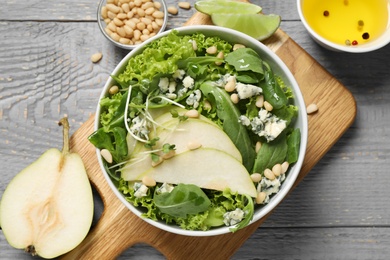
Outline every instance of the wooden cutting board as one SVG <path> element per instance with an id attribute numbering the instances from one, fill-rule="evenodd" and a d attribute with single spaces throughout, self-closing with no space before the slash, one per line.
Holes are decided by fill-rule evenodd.
<path id="1" fill-rule="evenodd" d="M 71 140 L 72 151 L 79 153 L 83 159 L 90 179 L 100 195 L 104 204 L 104 210 L 102 216 L 83 242 L 75 249 L 66 255 L 63 259 L 114 259 L 124 251 L 136 243 L 146 243 L 157 249 L 168 259 L 229 259 L 251 235 L 265 220 L 267 216 L 246 228 L 235 233 L 211 237 L 190 237 L 173 234 L 157 229 L 137 217 L 121 203 L 110 189 L 99 167 L 94 148 L 86 138 L 93 132 L 94 117 L 92 117 L 76 131 Z M 356 103 L 351 93 L 285 33 L 280 29 L 264 43 L 275 52 L 287 65 L 295 77 L 302 91 L 306 104 L 316 103 L 319 108 L 318 112 L 309 116 L 309 131 L 307 151 L 302 169 L 294 187 L 306 176 L 313 167 L 335 143 L 354 121 L 356 114 Z M 197 12 L 185 25 L 211 24 L 209 17 Z"/>

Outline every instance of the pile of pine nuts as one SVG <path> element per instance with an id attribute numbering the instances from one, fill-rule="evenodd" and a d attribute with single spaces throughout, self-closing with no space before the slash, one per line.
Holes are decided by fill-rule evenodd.
<path id="1" fill-rule="evenodd" d="M 152 0 L 107 0 L 105 5 L 102 6 L 101 11 L 101 16 L 107 26 L 104 29 L 108 36 L 112 38 L 115 41 L 127 45 L 136 45 L 145 41 L 159 32 L 164 23 L 164 11 L 161 11 L 162 4 L 159 2 L 155 2 Z"/>

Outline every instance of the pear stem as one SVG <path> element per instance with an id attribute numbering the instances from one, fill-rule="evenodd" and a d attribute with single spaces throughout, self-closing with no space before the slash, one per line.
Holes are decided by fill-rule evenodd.
<path id="1" fill-rule="evenodd" d="M 63 126 L 63 145 L 62 154 L 64 155 L 68 154 L 70 150 L 69 145 L 69 128 L 70 130 L 69 123 L 67 117 L 65 117 L 61 119 L 58 124 L 61 126 Z"/>

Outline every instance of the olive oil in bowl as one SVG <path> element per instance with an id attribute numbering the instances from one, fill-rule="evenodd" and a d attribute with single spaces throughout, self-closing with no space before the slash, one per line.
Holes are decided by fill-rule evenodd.
<path id="1" fill-rule="evenodd" d="M 336 44 L 348 46 L 356 46 L 367 43 L 379 38 L 388 29 L 389 19 L 389 0 L 301 0 L 301 7 L 302 13 L 308 25 L 319 35 L 325 39 Z"/>

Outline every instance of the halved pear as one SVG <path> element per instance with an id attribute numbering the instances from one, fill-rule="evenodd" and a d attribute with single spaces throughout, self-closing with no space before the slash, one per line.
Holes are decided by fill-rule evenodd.
<path id="1" fill-rule="evenodd" d="M 143 176 L 148 176 L 152 178 L 157 182 L 162 183 L 166 182 L 172 184 L 177 184 L 181 183 L 188 184 L 193 184 L 202 188 L 222 191 L 229 187 L 231 191 L 241 194 L 246 194 L 256 198 L 257 193 L 253 182 L 245 167 L 237 160 L 230 155 L 223 151 L 212 148 L 198 148 L 200 149 L 186 151 L 181 153 L 162 163 L 155 167 L 149 166 L 148 169 L 137 169 L 133 171 L 122 171 L 122 176 L 128 180 L 142 180 Z"/>
<path id="2" fill-rule="evenodd" d="M 68 252 L 76 247 L 86 236 L 91 226 L 93 217 L 94 207 L 92 191 L 83 162 L 78 154 L 69 152 L 69 124 L 65 117 L 60 122 L 64 127 L 64 146 L 62 152 L 56 149 L 49 149 L 36 161 L 23 170 L 13 178 L 7 187 L 2 197 L 0 208 L 1 225 L 4 235 L 11 246 L 20 249 L 24 249 L 31 254 L 40 256 L 44 258 L 53 258 Z"/>

